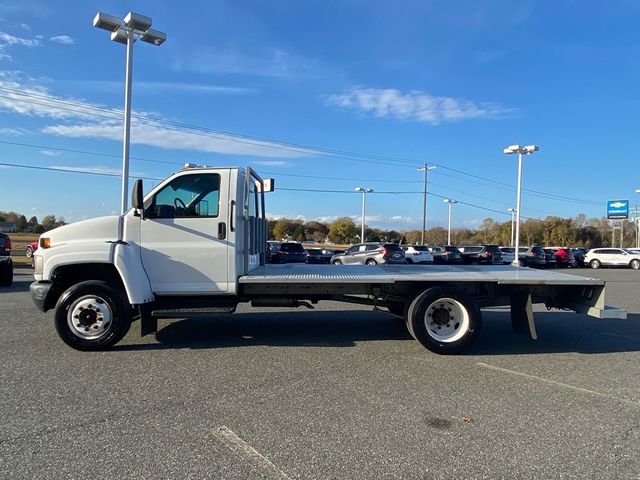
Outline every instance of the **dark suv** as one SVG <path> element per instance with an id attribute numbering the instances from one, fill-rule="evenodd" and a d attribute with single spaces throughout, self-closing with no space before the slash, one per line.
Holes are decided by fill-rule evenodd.
<path id="1" fill-rule="evenodd" d="M 396 244 L 384 243 L 362 243 L 353 245 L 345 252 L 341 254 L 335 255 L 331 258 L 331 263 L 336 264 L 364 264 L 368 265 L 385 264 L 405 264 L 405 258 L 404 251 Z"/>
<path id="2" fill-rule="evenodd" d="M 11 286 L 13 282 L 13 265 L 11 257 L 11 239 L 5 234 L 0 232 L 0 286 Z"/>
<path id="3" fill-rule="evenodd" d="M 522 266 L 543 268 L 546 266 L 546 258 L 545 253 L 543 247 L 539 246 L 533 246 L 529 247 L 519 247 L 519 260 Z"/>
<path id="4" fill-rule="evenodd" d="M 433 246 L 428 248 L 433 255 L 434 264 L 462 264 L 463 260 L 461 252 L 459 251 L 457 247 L 449 245 L 444 246 Z"/>
<path id="5" fill-rule="evenodd" d="M 472 245 L 470 246 L 462 246 L 458 248 L 462 254 L 463 258 L 465 264 L 502 264 L 502 253 L 498 245 Z"/>
<path id="6" fill-rule="evenodd" d="M 305 263 L 306 259 L 306 253 L 302 245 L 296 242 L 269 242 L 268 258 L 272 264 L 297 263 Z"/>

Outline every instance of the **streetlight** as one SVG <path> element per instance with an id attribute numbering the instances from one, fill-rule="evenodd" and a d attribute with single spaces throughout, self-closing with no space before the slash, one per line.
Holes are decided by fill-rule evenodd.
<path id="1" fill-rule="evenodd" d="M 427 192 L 427 178 L 428 170 L 436 169 L 436 165 L 428 166 L 425 161 L 424 166 L 417 169 L 419 171 L 424 171 L 424 178 L 423 201 L 423 218 L 422 225 L 421 244 L 425 246 L 425 234 L 426 226 L 427 208 L 426 204 Z"/>
<path id="2" fill-rule="evenodd" d="M 520 225 L 521 199 L 522 162 L 523 155 L 533 154 L 535 152 L 539 150 L 539 146 L 535 145 L 524 146 L 516 145 L 512 145 L 507 147 L 502 151 L 506 154 L 518 154 L 518 169 L 517 192 L 516 217 L 515 246 L 515 257 L 512 263 L 515 266 L 520 266 L 519 255 Z"/>
<path id="3" fill-rule="evenodd" d="M 515 215 L 516 209 L 514 208 L 508 208 L 507 211 L 512 213 L 511 214 L 511 237 L 510 246 L 514 247 L 514 229 Z"/>
<path id="4" fill-rule="evenodd" d="M 635 216 L 635 218 L 637 226 L 636 231 L 636 248 L 640 248 L 640 218 L 638 215 L 638 208 L 636 203 Z M 634 193 L 640 194 L 640 189 L 636 189 Z"/>
<path id="5" fill-rule="evenodd" d="M 448 236 L 447 245 L 451 245 L 451 222 L 452 204 L 457 203 L 458 203 L 458 201 L 450 199 L 444 199 L 444 203 L 448 203 Z"/>
<path id="6" fill-rule="evenodd" d="M 128 190 L 129 162 L 130 138 L 131 108 L 132 73 L 133 45 L 136 39 L 159 46 L 166 40 L 166 33 L 150 28 L 152 24 L 152 19 L 148 17 L 132 12 L 128 13 L 123 20 L 99 11 L 93 19 L 93 26 L 111 32 L 111 40 L 126 45 L 125 97 L 124 120 L 123 147 L 122 186 L 121 213 L 126 213 Z"/>
<path id="7" fill-rule="evenodd" d="M 366 194 L 375 191 L 370 188 L 356 187 L 355 190 L 357 192 L 362 192 L 362 216 L 361 223 L 362 221 L 361 232 L 361 242 L 365 242 L 365 237 L 364 239 L 365 231 L 365 212 Z"/>

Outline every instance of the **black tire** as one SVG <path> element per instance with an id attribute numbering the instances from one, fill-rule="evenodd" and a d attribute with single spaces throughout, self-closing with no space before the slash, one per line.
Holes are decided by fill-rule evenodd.
<path id="1" fill-rule="evenodd" d="M 373 259 L 369 259 L 364 263 L 367 265 L 377 265 L 377 262 Z"/>
<path id="2" fill-rule="evenodd" d="M 124 294 L 114 289 L 105 282 L 91 280 L 82 282 L 72 286 L 61 295 L 55 307 L 55 323 L 58 334 L 65 343 L 76 350 L 87 351 L 104 350 L 114 345 L 126 335 L 130 327 L 132 318 L 132 310 L 128 303 Z M 75 311 L 78 315 L 72 318 Z"/>
<path id="3" fill-rule="evenodd" d="M 26 247 L 25 252 L 26 257 L 31 258 L 33 255 L 33 250 L 31 246 L 30 245 Z"/>
<path id="4" fill-rule="evenodd" d="M 438 354 L 459 354 L 473 344 L 480 332 L 482 321 L 480 310 L 471 296 L 462 290 L 453 287 L 443 286 L 429 288 L 414 298 L 407 310 L 406 317 L 407 328 L 413 337 L 429 350 Z"/>
<path id="5" fill-rule="evenodd" d="M 635 270 L 640 270 L 640 260 L 636 259 L 632 259 L 629 265 L 630 267 L 631 268 Z"/>
<path id="6" fill-rule="evenodd" d="M 589 266 L 594 269 L 597 269 L 601 267 L 601 263 L 599 260 L 595 259 L 594 259 L 589 262 Z"/>
<path id="7" fill-rule="evenodd" d="M 340 265 L 343 263 L 339 260 L 337 259 L 332 262 L 335 265 Z"/>
<path id="8" fill-rule="evenodd" d="M 10 287 L 13 283 L 13 264 L 10 259 L 8 262 L 0 264 L 0 286 L 6 287 Z"/>
<path id="9" fill-rule="evenodd" d="M 408 264 L 412 264 L 414 263 L 411 259 L 407 258 L 405 258 L 405 263 Z"/>

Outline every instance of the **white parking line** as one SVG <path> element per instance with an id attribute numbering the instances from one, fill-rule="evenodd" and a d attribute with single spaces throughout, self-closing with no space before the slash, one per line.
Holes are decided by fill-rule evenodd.
<path id="1" fill-rule="evenodd" d="M 606 398 L 615 400 L 621 403 L 635 407 L 640 407 L 640 402 L 633 401 L 595 391 L 544 378 L 504 368 L 491 365 L 481 362 L 477 362 L 476 365 L 480 366 L 480 367 L 508 374 L 515 375 L 545 383 L 565 388 L 582 393 Z"/>
<path id="2" fill-rule="evenodd" d="M 224 444 L 228 448 L 253 466 L 261 470 L 269 479 L 280 480 L 290 480 L 290 478 L 269 460 L 240 438 L 226 426 L 220 426 L 213 435 Z"/>

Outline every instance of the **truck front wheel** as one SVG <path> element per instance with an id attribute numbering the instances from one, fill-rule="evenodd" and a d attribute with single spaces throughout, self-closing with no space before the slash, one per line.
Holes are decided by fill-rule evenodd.
<path id="1" fill-rule="evenodd" d="M 456 354 L 462 352 L 472 344 L 478 336 L 481 326 L 481 312 L 473 298 L 464 291 L 453 287 L 433 287 L 426 290 L 414 298 L 407 311 L 406 320 L 408 329 L 412 336 L 428 349 L 439 354 Z"/>
<path id="2" fill-rule="evenodd" d="M 72 286 L 61 295 L 55 307 L 55 323 L 58 334 L 65 343 L 75 349 L 84 351 L 101 350 L 111 347 L 123 338 L 130 328 L 132 316 L 130 307 L 123 294 L 109 286 L 105 281 L 85 281 Z"/>

